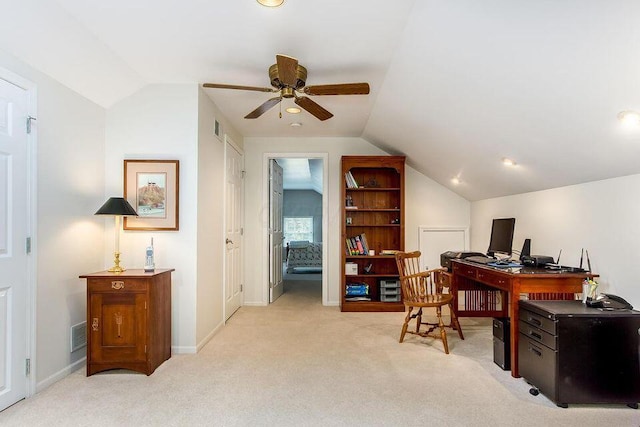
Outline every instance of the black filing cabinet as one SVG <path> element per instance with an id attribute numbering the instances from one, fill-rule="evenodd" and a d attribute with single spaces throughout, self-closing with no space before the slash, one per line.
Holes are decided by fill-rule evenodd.
<path id="1" fill-rule="evenodd" d="M 504 370 L 510 370 L 510 322 L 509 318 L 493 318 L 493 345 L 494 363 L 496 364 Z"/>
<path id="2" fill-rule="evenodd" d="M 640 312 L 629 310 L 606 311 L 588 307 L 578 301 L 520 301 L 520 308 L 518 356 L 519 372 L 521 376 L 559 406 L 565 407 L 572 403 L 617 403 L 636 407 L 640 401 Z"/>

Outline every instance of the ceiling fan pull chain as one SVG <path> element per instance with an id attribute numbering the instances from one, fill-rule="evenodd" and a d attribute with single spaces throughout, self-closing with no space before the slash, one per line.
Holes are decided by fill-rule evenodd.
<path id="1" fill-rule="evenodd" d="M 280 102 L 279 107 L 280 108 L 279 115 L 280 120 L 282 117 L 282 102 Z"/>

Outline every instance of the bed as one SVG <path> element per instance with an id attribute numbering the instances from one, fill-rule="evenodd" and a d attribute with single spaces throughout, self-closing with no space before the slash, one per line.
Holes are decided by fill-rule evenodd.
<path id="1" fill-rule="evenodd" d="M 322 269 L 322 242 L 296 241 L 290 241 L 287 247 L 287 273 L 294 273 L 295 268 L 307 268 Z"/>

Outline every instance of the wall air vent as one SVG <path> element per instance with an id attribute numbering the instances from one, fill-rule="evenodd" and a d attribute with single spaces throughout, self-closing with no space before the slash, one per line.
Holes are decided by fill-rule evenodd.
<path id="1" fill-rule="evenodd" d="M 71 328 L 71 341 L 70 339 L 71 352 L 76 351 L 84 347 L 86 347 L 87 343 L 87 338 L 86 321 L 73 325 Z"/>

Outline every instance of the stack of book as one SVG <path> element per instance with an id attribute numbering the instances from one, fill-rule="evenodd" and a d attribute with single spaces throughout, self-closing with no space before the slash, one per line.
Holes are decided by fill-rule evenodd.
<path id="1" fill-rule="evenodd" d="M 371 301 L 369 294 L 369 285 L 365 283 L 361 282 L 356 282 L 352 283 L 348 283 L 346 286 L 345 295 L 345 301 Z"/>
<path id="2" fill-rule="evenodd" d="M 348 188 L 358 188 L 360 187 L 349 170 L 346 174 L 345 172 L 345 179 L 347 187 Z"/>
<path id="3" fill-rule="evenodd" d="M 380 250 L 380 255 L 394 255 L 394 257 L 396 253 L 401 252 L 398 250 L 385 249 L 381 251 Z"/>
<path id="4" fill-rule="evenodd" d="M 366 237 L 365 233 L 364 233 L 351 237 L 346 238 L 346 255 L 368 255 L 369 250 L 369 246 Z"/>

